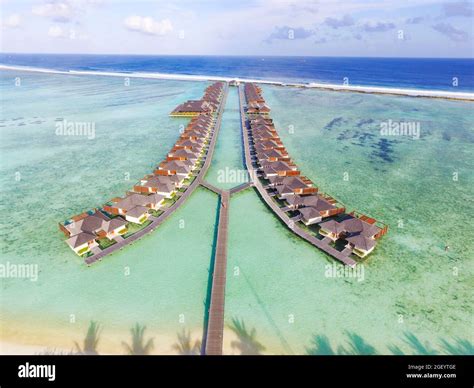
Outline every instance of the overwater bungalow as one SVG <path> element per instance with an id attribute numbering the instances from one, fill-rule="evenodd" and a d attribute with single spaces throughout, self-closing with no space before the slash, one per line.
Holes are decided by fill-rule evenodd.
<path id="1" fill-rule="evenodd" d="M 284 200 L 288 206 L 281 210 L 285 213 L 290 210 L 300 213 L 291 220 L 300 221 L 307 225 L 319 223 L 320 227 L 320 234 L 334 241 L 343 238 L 349 251 L 363 258 L 372 251 L 376 244 L 376 239 L 384 235 L 389 228 L 370 217 L 354 212 L 346 214 L 346 207 L 330 195 L 320 192 L 307 177 L 302 176 L 288 154 L 274 126 L 273 120 L 267 114 L 271 111 L 267 106 L 263 97 L 261 88 L 254 84 L 245 84 L 244 93 L 246 104 L 247 121 L 246 125 L 252 161 L 258 164 L 257 172 L 264 173 L 258 176 L 269 181 L 265 188 L 270 196 L 277 196 L 280 200 Z M 339 218 L 322 221 L 333 216 Z"/>
<path id="2" fill-rule="evenodd" d="M 255 102 L 264 103 L 266 102 L 262 96 L 262 91 L 260 87 L 253 83 L 246 83 L 244 87 L 244 92 L 247 102 L 247 104 L 251 102 Z"/>
<path id="3" fill-rule="evenodd" d="M 266 104 L 257 102 L 250 102 L 247 106 L 247 111 L 246 111 L 248 115 L 262 115 L 264 116 L 269 114 L 270 113 L 270 109 Z"/>
<path id="4" fill-rule="evenodd" d="M 317 193 L 318 189 L 312 186 L 312 183 L 308 183 L 308 181 L 299 176 L 275 176 L 270 178 L 270 182 L 269 186 L 274 188 L 278 194 L 279 199 L 284 199 L 290 196 L 295 195 L 304 195 L 313 194 Z"/>
<path id="5" fill-rule="evenodd" d="M 196 117 L 204 115 L 211 115 L 216 111 L 221 99 L 224 88 L 224 84 L 222 82 L 218 82 L 211 85 L 205 89 L 204 95 L 201 100 L 189 100 L 177 106 L 170 114 L 170 116 L 181 117 Z"/>
<path id="6" fill-rule="evenodd" d="M 72 217 L 72 218 L 64 223 L 62 229 L 60 223 L 60 229 L 68 236 L 72 236 L 84 232 L 91 234 L 96 234 L 102 230 L 103 224 L 109 220 L 109 217 L 96 209 L 95 210 L 83 213 L 77 216 Z"/>
<path id="7" fill-rule="evenodd" d="M 376 240 L 360 235 L 350 236 L 345 238 L 348 243 L 347 247 L 352 248 L 354 254 L 362 258 L 366 257 L 370 253 L 373 251 L 376 245 Z"/>
<path id="8" fill-rule="evenodd" d="M 319 224 L 320 228 L 319 233 L 324 236 L 329 238 L 333 241 L 335 241 L 344 233 L 344 229 L 342 225 L 338 222 L 334 220 L 329 220 Z"/>
<path id="9" fill-rule="evenodd" d="M 262 116 L 258 115 L 250 118 L 249 119 L 250 126 L 252 127 L 256 125 L 268 125 L 273 127 L 273 119 L 267 116 Z"/>
<path id="10" fill-rule="evenodd" d="M 60 230 L 68 237 L 66 242 L 74 252 L 81 256 L 91 251 L 96 255 L 101 251 L 99 243 L 103 238 L 113 240 L 126 233 L 129 222 L 143 224 L 150 216 L 149 211 L 162 208 L 166 199 L 174 196 L 178 189 L 182 188 L 184 181 L 192 175 L 192 171 L 199 168 L 198 161 L 206 150 L 215 120 L 213 113 L 217 111 L 224 91 L 224 83 L 218 82 L 206 88 L 203 99 L 199 100 L 190 100 L 178 106 L 170 115 L 175 116 L 191 117 L 190 121 L 173 148 L 167 155 L 166 159 L 155 169 L 154 174 L 149 174 L 134 185 L 132 192 L 127 192 L 124 198 L 117 197 L 111 200 L 103 206 L 102 211 L 95 209 L 73 217 L 63 223 L 59 223 Z"/>
<path id="11" fill-rule="evenodd" d="M 112 240 L 116 235 L 123 234 L 126 229 L 126 223 L 121 217 L 114 218 L 110 218 L 100 211 L 96 209 L 95 211 L 87 212 L 62 224 L 60 224 L 60 229 L 69 237 L 76 235 L 83 232 L 96 235 L 100 238 L 106 237 Z"/>
<path id="12" fill-rule="evenodd" d="M 194 129 L 190 129 L 185 131 L 181 134 L 180 139 L 186 139 L 197 140 L 201 139 L 204 141 L 208 136 L 208 132 L 207 132 L 203 130 Z"/>
<path id="13" fill-rule="evenodd" d="M 127 231 L 127 227 L 128 223 L 121 217 L 118 216 L 113 218 L 108 222 L 104 225 L 104 227 L 105 237 L 111 240 L 126 233 Z"/>
<path id="14" fill-rule="evenodd" d="M 167 162 L 162 162 L 154 172 L 154 174 L 159 175 L 177 175 L 185 179 L 187 179 L 191 176 L 192 172 L 192 164 L 186 163 L 189 161 L 171 161 Z"/>
<path id="15" fill-rule="evenodd" d="M 173 150 L 186 149 L 198 152 L 201 154 L 205 151 L 203 142 L 198 140 L 184 139 L 182 139 L 177 142 L 173 148 Z"/>
<path id="16" fill-rule="evenodd" d="M 315 189 L 316 191 L 311 190 L 308 192 L 296 193 L 299 194 L 308 194 L 317 192 L 318 189 L 316 188 L 311 180 L 306 177 L 302 175 L 298 175 L 300 176 L 292 177 L 282 177 L 278 176 L 274 177 L 270 177 L 269 180 L 270 182 L 268 186 L 273 187 L 277 187 L 278 185 L 282 185 L 287 184 L 296 180 L 300 182 L 305 185 L 306 185 L 307 188 Z"/>
<path id="17" fill-rule="evenodd" d="M 126 220 L 134 223 L 141 224 L 147 220 L 149 216 L 148 211 L 150 209 L 154 206 L 152 203 L 153 197 L 137 193 L 127 193 L 126 198 L 115 198 L 103 206 L 103 209 L 110 214 L 121 215 L 125 216 Z"/>
<path id="18" fill-rule="evenodd" d="M 82 232 L 67 239 L 66 242 L 71 249 L 78 255 L 81 256 L 87 253 L 93 249 L 93 248 L 98 247 L 98 243 L 96 241 L 97 236 L 89 233 Z"/>
<path id="19" fill-rule="evenodd" d="M 298 210 L 302 217 L 302 221 L 307 225 L 318 223 L 324 218 L 338 214 L 339 209 L 335 206 L 327 201 L 319 195 L 315 194 L 313 195 L 303 195 L 305 196 L 297 195 L 289 196 L 285 198 L 289 208 L 293 210 Z"/>
<path id="20" fill-rule="evenodd" d="M 258 160 L 260 164 L 267 162 L 284 161 L 290 161 L 290 158 L 287 152 L 283 150 L 272 149 L 270 150 L 256 152 L 256 155 Z"/>
<path id="21" fill-rule="evenodd" d="M 96 210 L 83 213 L 59 225 L 61 230 L 69 237 L 66 242 L 78 255 L 82 255 L 97 246 L 96 239 L 103 238 L 107 238 L 111 240 L 127 232 L 127 223 L 123 218 L 119 217 L 110 218 L 100 211 Z"/>
<path id="22" fill-rule="evenodd" d="M 297 168 L 297 166 L 288 162 L 277 161 L 275 162 L 265 162 L 259 170 L 263 172 L 264 179 L 268 179 L 273 176 L 295 176 L 300 174 L 300 172 Z"/>
<path id="23" fill-rule="evenodd" d="M 330 220 L 320 224 L 320 234 L 328 237 L 334 241 L 338 239 L 343 239 L 347 241 L 348 245 L 353 251 L 353 253 L 362 258 L 363 258 L 373 251 L 376 245 L 376 237 L 381 233 L 381 228 L 375 225 L 369 223 L 359 218 L 349 214 L 350 215 L 345 215 L 341 221 Z"/>
<path id="24" fill-rule="evenodd" d="M 213 108 L 209 102 L 202 100 L 190 100 L 177 106 L 170 114 L 170 116 L 181 117 L 192 117 L 204 114 L 212 114 Z"/>
<path id="25" fill-rule="evenodd" d="M 286 152 L 286 149 L 283 144 L 279 144 L 276 142 L 272 140 L 268 141 L 266 141 L 260 142 L 254 145 L 255 151 L 258 152 L 274 149 Z"/>
<path id="26" fill-rule="evenodd" d="M 138 224 L 143 224 L 149 217 L 149 208 L 144 206 L 136 206 L 126 212 L 125 216 L 126 220 Z"/>
<path id="27" fill-rule="evenodd" d="M 171 151 L 167 156 L 167 161 L 178 160 L 185 161 L 183 160 L 188 160 L 195 164 L 198 160 L 200 156 L 200 154 L 196 152 L 192 152 L 191 150 L 182 149 L 178 149 L 178 150 Z"/>
<path id="28" fill-rule="evenodd" d="M 133 191 L 139 193 L 146 194 L 153 193 L 157 193 L 169 198 L 178 189 L 182 186 L 184 179 L 179 177 L 175 175 L 148 175 L 143 178 L 133 187 Z"/>
<path id="29" fill-rule="evenodd" d="M 282 143 L 279 136 L 278 136 L 276 132 L 273 132 L 265 130 L 260 130 L 262 131 L 257 131 L 253 132 L 251 138 L 255 144 L 256 143 L 264 141 L 274 141 L 277 143 L 282 144 Z"/>
<path id="30" fill-rule="evenodd" d="M 172 191 L 171 193 L 167 191 L 162 191 L 164 192 L 160 192 L 148 195 L 149 202 L 150 203 L 146 206 L 153 210 L 156 210 L 161 209 L 164 204 L 165 199 L 167 198 L 171 198 L 174 194 L 176 192 Z"/>

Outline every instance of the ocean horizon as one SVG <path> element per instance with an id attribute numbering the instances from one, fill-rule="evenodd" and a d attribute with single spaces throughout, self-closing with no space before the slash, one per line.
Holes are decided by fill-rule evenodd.
<path id="1" fill-rule="evenodd" d="M 74 71 L 122 73 L 161 74 L 210 77 L 233 77 L 250 78 L 267 81 L 303 83 L 318 83 L 332 85 L 345 85 L 359 87 L 405 88 L 410 89 L 450 92 L 474 92 L 474 58 L 417 58 L 335 57 L 285 56 L 260 56 L 170 55 L 64 54 L 32 54 L 0 53 L 0 65 L 9 66 L 18 66 L 34 69 L 45 69 L 55 71 Z"/>

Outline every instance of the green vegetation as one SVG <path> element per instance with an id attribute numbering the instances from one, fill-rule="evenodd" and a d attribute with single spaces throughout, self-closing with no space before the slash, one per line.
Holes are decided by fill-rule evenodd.
<path id="1" fill-rule="evenodd" d="M 169 207 L 175 203 L 179 197 L 178 198 L 175 194 L 172 198 L 166 198 L 163 202 L 163 206 L 165 207 Z"/>
<path id="2" fill-rule="evenodd" d="M 151 224 L 152 221 L 148 220 L 147 221 L 140 225 L 141 224 L 138 224 L 130 222 L 128 225 L 128 232 L 122 236 L 125 238 L 127 238 L 132 235 L 143 229 L 150 224 Z"/>
<path id="3" fill-rule="evenodd" d="M 152 216 L 157 217 L 159 217 L 163 212 L 163 210 L 150 210 L 149 212 Z"/>
<path id="4" fill-rule="evenodd" d="M 114 240 L 109 240 L 109 239 L 105 237 L 97 240 L 100 248 L 103 249 L 107 248 L 110 246 L 114 245 L 117 242 Z"/>
<path id="5" fill-rule="evenodd" d="M 78 251 L 78 255 L 82 255 L 87 252 L 89 251 L 89 247 L 85 247 Z"/>

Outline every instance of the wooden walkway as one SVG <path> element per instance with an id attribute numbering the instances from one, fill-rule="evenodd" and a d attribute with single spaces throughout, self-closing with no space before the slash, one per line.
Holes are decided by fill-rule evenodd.
<path id="1" fill-rule="evenodd" d="M 221 196 L 222 190 L 213 185 L 206 181 L 202 180 L 201 180 L 200 184 L 207 189 Z"/>
<path id="2" fill-rule="evenodd" d="M 258 178 L 256 178 L 256 169 L 252 163 L 252 158 L 250 150 L 249 137 L 249 132 L 247 125 L 244 109 L 244 98 L 242 86 L 239 86 L 239 100 L 241 119 L 241 127 L 243 135 L 245 162 L 247 169 L 255 187 L 264 201 L 289 229 L 293 231 L 297 235 L 304 239 L 308 242 L 344 264 L 354 268 L 357 263 L 355 260 L 349 257 L 351 252 L 347 250 L 341 252 L 330 246 L 328 241 L 320 240 L 299 227 L 273 200 Z"/>
<path id="3" fill-rule="evenodd" d="M 182 195 L 168 208 L 158 217 L 150 216 L 149 218 L 152 222 L 144 228 L 131 236 L 105 249 L 100 252 L 85 259 L 85 263 L 89 265 L 118 250 L 138 240 L 145 235 L 155 230 L 160 225 L 186 201 L 186 200 L 201 183 L 211 163 L 214 150 L 222 120 L 222 116 L 226 102 L 228 91 L 228 85 L 226 82 L 223 96 L 219 108 L 216 121 L 213 128 L 211 140 L 208 147 L 205 162 L 195 179 Z"/>
<path id="4" fill-rule="evenodd" d="M 221 355 L 223 346 L 224 318 L 227 256 L 228 220 L 229 204 L 230 192 L 226 190 L 222 190 L 220 199 L 219 218 L 216 249 L 215 253 L 212 279 L 211 300 L 209 310 L 207 328 L 205 336 L 205 354 L 210 355 Z"/>
<path id="5" fill-rule="evenodd" d="M 232 188 L 231 190 L 230 188 L 230 194 L 232 195 L 238 193 L 247 189 L 253 186 L 253 182 L 249 181 L 251 182 L 247 182 Z"/>

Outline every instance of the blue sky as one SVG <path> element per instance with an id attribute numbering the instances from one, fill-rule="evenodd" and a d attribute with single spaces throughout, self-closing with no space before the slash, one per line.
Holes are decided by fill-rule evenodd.
<path id="1" fill-rule="evenodd" d="M 1 12 L 1 52 L 78 53 L 228 55 L 374 56 L 379 57 L 474 57 L 473 33 L 473 0 L 434 1 L 430 0 L 252 0 L 231 1 L 221 0 L 149 0 L 143 1 L 115 0 L 0 0 Z"/>

